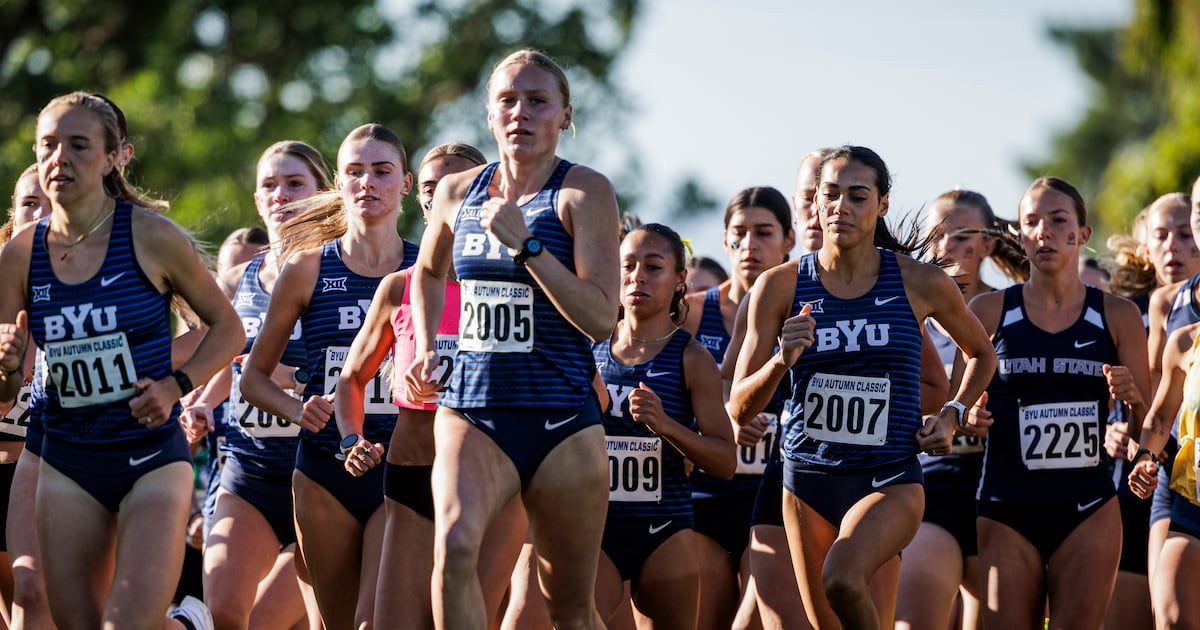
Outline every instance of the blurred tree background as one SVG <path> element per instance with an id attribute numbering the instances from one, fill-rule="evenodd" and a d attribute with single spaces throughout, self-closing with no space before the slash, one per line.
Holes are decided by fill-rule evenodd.
<path id="1" fill-rule="evenodd" d="M 609 78 L 638 16 L 638 0 L 345 0 L 337 3 L 318 0 L 182 0 L 144 3 L 73 0 L 0 0 L 0 173 L 7 187 L 31 161 L 36 112 L 52 97 L 74 90 L 101 91 L 125 110 L 138 154 L 129 171 L 134 183 L 172 202 L 171 216 L 212 244 L 233 228 L 259 223 L 252 201 L 255 161 L 265 146 L 284 138 L 308 141 L 323 152 L 332 170 L 338 145 L 348 131 L 365 122 L 381 122 L 402 136 L 415 163 L 431 145 L 451 140 L 470 141 L 494 159 L 496 151 L 485 126 L 483 85 L 494 62 L 521 46 L 543 49 L 568 68 L 580 137 L 565 136 L 559 152 L 574 160 L 589 161 L 603 143 L 625 158 L 605 170 L 622 191 L 637 190 L 637 163 L 631 142 L 622 135 L 622 117 L 628 114 L 627 97 Z M 410 197 L 401 220 L 401 233 L 413 235 L 420 213 Z"/>
<path id="2" fill-rule="evenodd" d="M 1136 0 L 1132 23 L 1121 29 L 1051 28 L 1050 36 L 1073 51 L 1081 69 L 1093 81 L 1093 101 L 1074 127 L 1056 136 L 1050 156 L 1025 163 L 1025 169 L 1030 176 L 1055 174 L 1079 185 L 1097 219 L 1098 227 L 1105 233 L 1126 232 L 1134 215 L 1161 194 L 1178 191 L 1189 192 L 1200 171 L 1200 0 Z"/>

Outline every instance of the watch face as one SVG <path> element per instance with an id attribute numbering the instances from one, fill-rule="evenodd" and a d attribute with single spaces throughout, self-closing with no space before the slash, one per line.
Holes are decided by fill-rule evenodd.
<path id="1" fill-rule="evenodd" d="M 357 434 L 352 434 L 343 438 L 340 443 L 340 448 L 342 451 L 346 451 L 352 448 L 359 442 L 360 438 Z"/>
<path id="2" fill-rule="evenodd" d="M 532 255 L 537 255 L 541 253 L 542 249 L 542 245 L 539 239 L 530 239 L 527 244 L 528 251 Z"/>

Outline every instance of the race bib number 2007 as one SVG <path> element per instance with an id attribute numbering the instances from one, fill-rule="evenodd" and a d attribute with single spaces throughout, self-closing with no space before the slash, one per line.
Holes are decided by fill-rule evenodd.
<path id="1" fill-rule="evenodd" d="M 859 445 L 884 445 L 887 435 L 890 394 L 890 380 L 885 377 L 875 377 L 814 373 L 809 381 L 804 400 L 804 433 L 820 441 Z"/>
<path id="2" fill-rule="evenodd" d="M 49 374 L 57 390 L 60 405 L 64 408 L 75 408 L 121 401 L 129 398 L 137 392 L 134 386 L 138 379 L 129 345 L 124 331 L 111 334 L 76 340 L 45 343 L 44 356 Z"/>
<path id="3" fill-rule="evenodd" d="M 462 280 L 461 285 L 461 310 L 459 322 L 459 349 L 466 351 L 501 353 L 527 353 L 532 351 L 534 334 L 533 291 L 531 287 L 521 283 L 474 280 Z"/>

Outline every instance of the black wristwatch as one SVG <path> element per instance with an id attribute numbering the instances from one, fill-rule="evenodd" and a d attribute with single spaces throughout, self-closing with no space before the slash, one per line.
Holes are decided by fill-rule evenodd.
<path id="1" fill-rule="evenodd" d="M 339 453 L 335 455 L 336 459 L 344 461 L 348 453 L 362 440 L 362 436 L 358 434 L 351 434 L 344 437 L 339 444 Z"/>
<path id="2" fill-rule="evenodd" d="M 189 376 L 181 370 L 175 370 L 171 375 L 175 380 L 181 391 L 181 395 L 186 395 L 195 389 L 195 388 Z"/>
<path id="3" fill-rule="evenodd" d="M 1157 464 L 1158 456 L 1154 452 L 1144 447 L 1140 447 L 1135 453 L 1130 463 L 1136 465 L 1143 455 L 1149 455 Z"/>
<path id="4" fill-rule="evenodd" d="M 524 264 L 530 258 L 540 255 L 543 251 L 543 246 L 540 240 L 531 236 L 525 240 L 520 251 L 513 257 L 513 261 L 518 264 Z"/>

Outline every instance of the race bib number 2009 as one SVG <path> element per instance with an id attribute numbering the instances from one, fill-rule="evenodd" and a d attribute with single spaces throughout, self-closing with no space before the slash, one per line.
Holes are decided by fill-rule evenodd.
<path id="1" fill-rule="evenodd" d="M 875 377 L 814 373 L 808 384 L 804 400 L 804 433 L 820 441 L 859 445 L 884 445 L 887 435 L 890 394 L 890 380 L 885 377 Z"/>
<path id="2" fill-rule="evenodd" d="M 501 353 L 527 353 L 532 351 L 534 338 L 533 291 L 531 287 L 521 283 L 474 280 L 462 280 L 461 285 L 461 310 L 459 322 L 459 349 L 466 351 Z"/>
<path id="3" fill-rule="evenodd" d="M 608 436 L 606 442 L 610 472 L 610 500 L 629 502 L 659 502 L 662 497 L 662 439 L 658 437 L 642 437 Z"/>
<path id="4" fill-rule="evenodd" d="M 45 343 L 44 356 L 48 372 L 57 390 L 60 405 L 64 408 L 73 408 L 110 403 L 128 399 L 136 393 L 134 386 L 138 379 L 129 345 L 124 331 L 106 335 L 76 340 Z"/>

